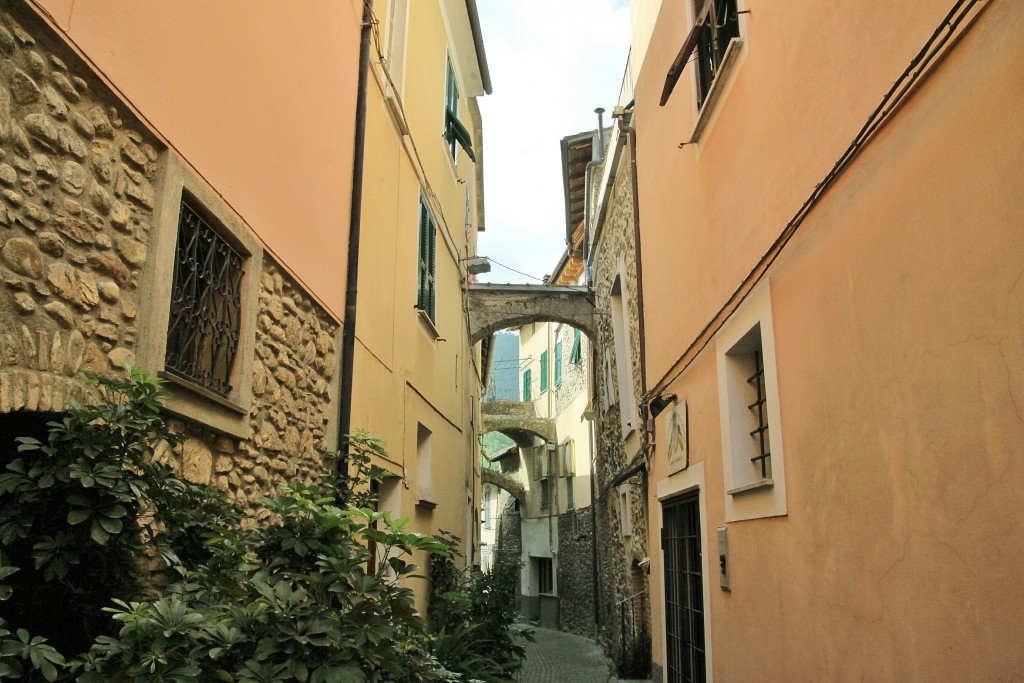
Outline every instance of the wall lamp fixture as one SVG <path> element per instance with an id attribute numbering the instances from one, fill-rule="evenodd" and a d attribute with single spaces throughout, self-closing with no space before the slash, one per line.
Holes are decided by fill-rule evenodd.
<path id="1" fill-rule="evenodd" d="M 676 394 L 660 394 L 650 402 L 650 413 L 652 418 L 656 418 L 661 413 L 671 404 L 675 404 L 678 399 Z"/>
<path id="2" fill-rule="evenodd" d="M 470 274 L 480 274 L 489 272 L 491 269 L 491 265 L 487 257 L 467 257 L 469 258 L 463 259 L 466 264 L 467 272 Z"/>

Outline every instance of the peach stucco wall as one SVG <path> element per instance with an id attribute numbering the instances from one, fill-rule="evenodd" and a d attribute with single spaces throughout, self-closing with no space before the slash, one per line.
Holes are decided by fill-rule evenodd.
<path id="1" fill-rule="evenodd" d="M 1021 113 L 1024 109 L 1024 4 L 986 2 L 965 35 L 815 209 L 769 274 L 781 418 L 788 510 L 784 517 L 726 523 L 715 342 L 667 389 L 689 402 L 691 461 L 703 468 L 701 492 L 706 514 L 705 555 L 709 555 L 711 671 L 719 681 L 874 680 L 1007 680 L 1024 677 L 1024 652 L 1020 647 L 1024 610 L 1024 471 L 1019 448 L 1024 439 L 1024 198 L 1019 178 L 1024 159 Z M 685 3 L 663 3 L 636 90 L 648 385 L 653 387 L 774 240 L 951 6 L 951 0 L 893 3 L 876 0 L 740 2 L 747 45 L 714 119 L 698 145 L 676 148 L 693 130 L 694 104 L 691 69 L 684 72 L 667 107 L 656 106 L 667 70 L 686 33 Z M 665 664 L 661 554 L 655 551 L 651 566 L 655 662 Z M 719 589 L 714 529 L 729 527 L 732 593 Z M 651 508 L 672 481 L 659 448 L 653 458 Z"/>
<path id="2" fill-rule="evenodd" d="M 359 31 L 362 3 L 357 0 L 311 0 L 297 5 L 273 0 L 192 0 L 124 2 L 101 0 L 32 0 L 85 53 L 157 131 L 220 193 L 272 252 L 340 319 L 343 310 L 352 167 Z"/>

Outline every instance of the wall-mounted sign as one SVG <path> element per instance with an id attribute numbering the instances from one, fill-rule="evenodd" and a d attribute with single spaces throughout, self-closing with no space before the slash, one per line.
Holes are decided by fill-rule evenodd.
<path id="1" fill-rule="evenodd" d="M 667 452 L 667 473 L 671 475 L 687 468 L 689 464 L 687 402 L 683 399 L 671 411 L 667 411 L 667 418 L 664 422 L 666 431 L 665 436 L 665 441 Z"/>

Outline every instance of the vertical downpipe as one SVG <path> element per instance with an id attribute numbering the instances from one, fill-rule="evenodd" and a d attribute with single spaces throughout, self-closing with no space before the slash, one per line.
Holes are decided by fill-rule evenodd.
<path id="1" fill-rule="evenodd" d="M 358 276 L 365 142 L 369 57 L 372 22 L 372 0 L 364 0 L 359 53 L 359 64 L 353 158 L 353 167 L 345 303 L 345 313 L 343 322 L 341 383 L 338 436 L 338 449 L 341 455 L 335 465 L 335 477 L 343 481 L 348 479 L 348 436 L 351 430 L 354 354 L 358 282 Z"/>

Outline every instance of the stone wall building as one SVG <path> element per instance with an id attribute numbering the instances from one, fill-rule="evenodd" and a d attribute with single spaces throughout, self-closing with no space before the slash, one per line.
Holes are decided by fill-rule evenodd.
<path id="1" fill-rule="evenodd" d="M 191 481 L 216 487 L 259 516 L 259 499 L 287 480 L 317 480 L 324 452 L 336 446 L 340 319 L 325 305 L 330 293 L 312 291 L 305 280 L 315 279 L 298 257 L 285 261 L 266 246 L 273 233 L 256 230 L 268 217 L 257 212 L 242 216 L 234 207 L 231 182 L 221 189 L 208 181 L 220 168 L 200 166 L 181 152 L 187 145 L 167 135 L 173 124 L 156 129 L 143 106 L 148 101 L 130 75 L 117 82 L 80 47 L 92 44 L 88 32 L 76 33 L 77 23 L 52 24 L 62 18 L 30 3 L 12 3 L 0 16 L 0 433 L 4 452 L 23 428 L 40 433 L 42 422 L 31 418 L 62 412 L 69 400 L 94 400 L 81 370 L 116 376 L 124 364 L 137 365 L 163 378 L 172 395 L 167 405 L 172 425 L 188 437 L 182 447 L 157 453 Z M 214 69 L 209 78 L 226 77 Z M 333 218 L 344 224 L 348 213 Z M 357 37 L 357 23 L 347 35 Z"/>
<path id="2" fill-rule="evenodd" d="M 570 220 L 582 227 L 587 267 L 591 277 L 597 319 L 594 404 L 596 443 L 594 482 L 597 544 L 597 619 L 599 635 L 615 659 L 650 646 L 647 517 L 647 451 L 640 397 L 644 394 L 635 234 L 634 189 L 629 136 L 618 128 L 602 129 L 565 138 L 563 155 Z"/>

